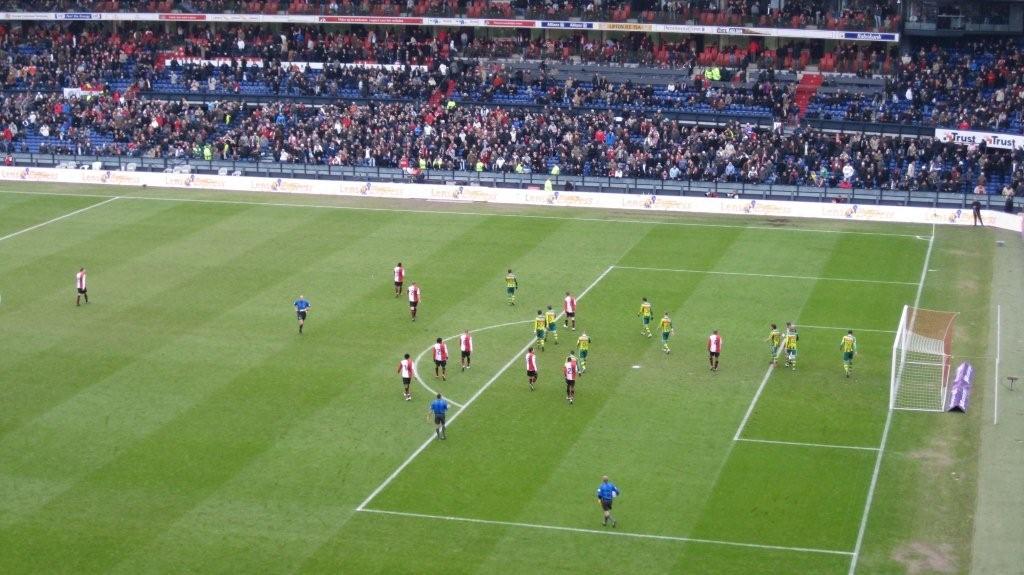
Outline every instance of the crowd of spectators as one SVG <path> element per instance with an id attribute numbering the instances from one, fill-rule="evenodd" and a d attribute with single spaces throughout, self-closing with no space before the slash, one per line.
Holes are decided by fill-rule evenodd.
<path id="1" fill-rule="evenodd" d="M 895 31 L 899 27 L 901 3 L 897 0 L 782 0 L 777 7 L 769 0 L 512 0 L 505 2 L 487 2 L 483 0 L 385 0 L 381 2 L 366 0 L 39 0 L 30 6 L 33 11 L 111 12 L 116 11 L 151 12 L 232 13 L 355 15 L 391 15 L 469 17 L 522 17 L 540 19 L 562 19 L 617 20 L 636 19 L 652 22 L 694 21 L 703 24 L 734 25 L 756 25 L 772 27 L 808 27 Z M 13 0 L 0 0 L 0 9 L 12 11 L 26 10 L 29 5 Z"/>
<path id="2" fill-rule="evenodd" d="M 820 96 L 818 100 L 828 108 L 821 116 L 832 119 L 839 119 L 938 126 L 951 128 L 987 130 L 1022 133 L 1021 111 L 1024 107 L 1024 46 L 1015 38 L 997 39 L 959 43 L 956 48 L 946 48 L 936 45 L 906 54 L 899 60 L 895 74 L 888 78 L 884 92 L 865 98 L 861 93 L 853 92 Z"/>
<path id="3" fill-rule="evenodd" d="M 73 32 L 68 27 L 30 26 L 0 34 L 0 50 L 9 57 L 0 61 L 0 81 L 6 89 L 34 91 L 104 87 L 115 93 L 203 94 L 222 96 L 284 96 L 418 100 L 449 98 L 466 102 L 592 107 L 745 114 L 779 118 L 796 117 L 791 98 L 794 86 L 772 81 L 770 77 L 746 78 L 741 67 L 721 72 L 713 83 L 695 71 L 694 53 L 690 42 L 653 46 L 646 35 L 631 35 L 596 46 L 586 35 L 568 36 L 553 48 L 544 48 L 542 56 L 558 50 L 584 56 L 600 52 L 610 55 L 624 51 L 672 53 L 666 60 L 680 72 L 659 84 L 610 80 L 598 73 L 584 78 L 558 76 L 544 63 L 534 68 L 512 67 L 492 60 L 508 51 L 534 51 L 538 42 L 521 37 L 502 42 L 474 38 L 465 31 L 456 38 L 443 32 L 431 36 L 418 29 L 352 32 L 294 26 L 275 33 L 256 27 L 235 27 L 219 30 L 180 27 L 169 39 L 144 27 L 104 33 L 95 28 Z M 390 68 L 346 66 L 356 62 L 386 63 Z M 281 62 L 317 62 L 323 66 L 285 65 Z"/>
<path id="4" fill-rule="evenodd" d="M 686 125 L 659 114 L 623 114 L 598 110 L 578 111 L 412 103 L 316 106 L 290 103 L 247 105 L 234 100 L 202 105 L 106 95 L 90 98 L 20 94 L 6 96 L 0 105 L 0 148 L 7 153 L 25 150 L 33 135 L 48 134 L 39 151 L 47 152 L 197 159 L 394 167 L 413 172 L 435 169 L 475 172 L 534 173 L 743 183 L 882 188 L 995 193 L 1020 186 L 1024 173 L 1024 153 L 981 147 L 972 148 L 931 141 L 856 134 L 842 135 L 803 130 L 788 134 L 780 130 L 761 130 L 737 123 L 715 128 Z"/>
<path id="5" fill-rule="evenodd" d="M 348 99 L 435 100 L 451 97 L 461 103 L 638 109 L 772 118 L 791 124 L 800 113 L 794 106 L 794 84 L 773 81 L 769 73 L 746 78 L 747 64 L 774 65 L 787 53 L 808 52 L 797 47 L 776 50 L 776 61 L 746 51 L 733 68 L 721 69 L 720 82 L 708 82 L 697 60 L 695 40 L 655 44 L 648 34 L 631 34 L 603 42 L 583 33 L 542 40 L 523 34 L 497 38 L 474 34 L 471 28 L 454 32 L 416 28 L 353 29 L 289 26 L 279 30 L 241 25 L 219 28 L 180 25 L 170 34 L 159 34 L 145 24 L 112 30 L 94 26 L 23 25 L 10 28 L 0 26 L 0 84 L 7 90 L 50 91 L 65 88 L 107 88 L 110 92 L 176 95 L 332 97 Z M 946 48 L 936 45 L 903 54 L 843 45 L 829 57 L 843 69 L 856 68 L 860 74 L 878 73 L 895 64 L 884 90 L 823 90 L 810 101 L 808 118 L 990 130 L 1021 133 L 1024 96 L 1024 50 L 1016 39 L 987 39 Z M 678 70 L 678 77 L 646 83 L 608 80 L 601 77 L 567 79 L 540 65 L 533 70 L 508 66 L 501 61 L 519 58 L 585 62 L 611 62 Z M 405 65 L 392 69 L 353 68 L 345 65 L 359 62 Z M 318 62 L 323 69 L 284 65 L 280 62 Z"/>

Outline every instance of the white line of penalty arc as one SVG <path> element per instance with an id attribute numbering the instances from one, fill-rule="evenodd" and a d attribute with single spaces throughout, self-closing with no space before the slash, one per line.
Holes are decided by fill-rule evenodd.
<path id="1" fill-rule="evenodd" d="M 417 366 L 422 357 L 432 349 L 433 344 L 418 354 L 414 360 L 414 370 L 415 378 L 421 386 L 435 396 L 438 392 L 425 383 L 421 376 Z M 468 330 L 472 333 L 477 333 L 509 326 L 522 324 L 531 322 L 533 320 L 518 320 L 520 321 L 509 322 Z M 460 336 L 461 332 L 460 333 L 442 338 L 445 342 L 450 341 Z M 449 403 L 461 409 L 464 405 L 454 401 L 450 398 L 446 398 Z"/>

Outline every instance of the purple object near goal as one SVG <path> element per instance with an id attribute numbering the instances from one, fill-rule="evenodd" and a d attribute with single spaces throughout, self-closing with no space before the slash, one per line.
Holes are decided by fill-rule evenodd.
<path id="1" fill-rule="evenodd" d="M 974 370 L 970 362 L 963 362 L 957 368 L 955 373 L 954 380 L 950 388 L 946 411 L 951 411 L 966 412 L 968 406 L 970 393 L 972 385 Z"/>

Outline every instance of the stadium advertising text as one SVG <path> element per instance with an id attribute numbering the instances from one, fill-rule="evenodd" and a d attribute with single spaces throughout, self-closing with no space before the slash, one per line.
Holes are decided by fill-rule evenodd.
<path id="1" fill-rule="evenodd" d="M 974 131 L 943 129 L 938 127 L 935 131 L 936 140 L 946 143 L 971 147 L 978 146 L 983 142 L 989 147 L 1012 150 L 1024 149 L 1024 136 L 1008 134 Z"/>

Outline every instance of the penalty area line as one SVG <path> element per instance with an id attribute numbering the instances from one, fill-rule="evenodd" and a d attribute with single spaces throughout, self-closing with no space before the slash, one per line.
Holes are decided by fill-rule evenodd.
<path id="1" fill-rule="evenodd" d="M 734 276 L 800 280 L 819 281 L 829 281 L 855 283 L 917 286 L 917 282 L 911 282 L 854 278 L 807 276 L 734 272 L 711 270 L 683 269 L 628 266 L 618 265 L 614 268 L 627 270 L 660 272 Z"/>
<path id="2" fill-rule="evenodd" d="M 415 450 L 379 485 L 357 506 L 356 511 L 361 511 L 389 485 L 409 465 L 434 442 L 436 435 L 432 434 Z M 471 405 L 525 353 L 528 348 L 534 344 L 533 338 L 525 345 L 482 386 L 467 400 L 460 410 L 449 418 L 446 425 L 451 426 L 459 416 L 463 414 Z M 581 300 L 602 280 L 613 270 L 615 266 L 608 266 L 582 291 L 576 299 Z M 564 312 L 556 316 L 556 322 L 563 316 Z"/>
<path id="3" fill-rule="evenodd" d="M 121 196 L 114 196 L 102 201 L 98 202 L 85 207 L 62 215 L 51 219 L 0 237 L 0 242 L 45 226 L 71 217 L 76 215 L 112 202 L 121 198 Z"/>
<path id="4" fill-rule="evenodd" d="M 734 440 L 739 441 L 753 443 L 804 447 L 834 449 L 870 451 L 875 452 L 880 449 L 875 447 L 854 446 L 831 444 L 825 444 L 801 442 L 782 441 L 739 437 Z"/>
<path id="5" fill-rule="evenodd" d="M 588 534 L 641 539 L 749 548 L 765 550 L 833 555 L 850 556 L 851 552 L 835 550 L 751 543 L 642 533 L 623 531 L 602 530 L 519 522 L 492 520 L 464 517 L 437 515 L 365 508 L 356 509 L 356 511 L 384 516 L 392 516 L 466 523 L 539 530 L 558 531 L 571 533 Z"/>

